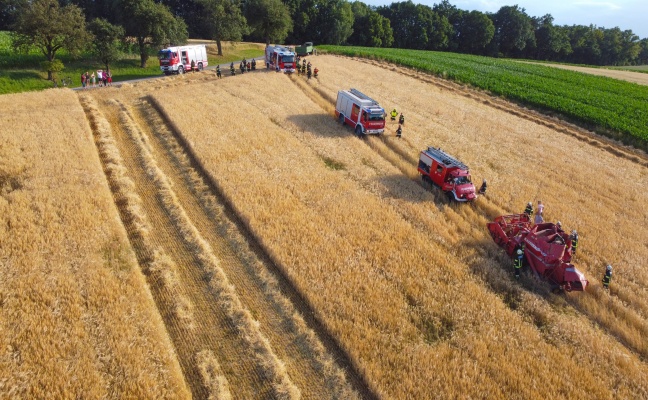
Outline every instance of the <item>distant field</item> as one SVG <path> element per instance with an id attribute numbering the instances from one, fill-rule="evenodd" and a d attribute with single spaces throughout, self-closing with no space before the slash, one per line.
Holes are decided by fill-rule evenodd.
<path id="1" fill-rule="evenodd" d="M 643 73 L 648 73 L 648 65 L 641 65 L 639 66 L 631 66 L 613 67 L 609 67 L 607 68 L 618 70 L 626 70 L 638 72 Z"/>
<path id="2" fill-rule="evenodd" d="M 543 66 L 498 59 L 452 53 L 410 50 L 331 46 L 321 46 L 321 48 L 337 54 L 372 58 L 383 60 L 429 72 L 453 80 L 487 90 L 495 94 L 550 112 L 556 112 L 582 124 L 642 148 L 648 147 L 648 109 L 645 102 L 648 97 L 648 87 L 638 85 L 614 79 Z"/>
<path id="3" fill-rule="evenodd" d="M 40 64 L 45 58 L 38 50 L 32 49 L 26 54 L 19 54 L 12 49 L 11 40 L 9 32 L 0 32 L 0 94 L 13 93 L 46 89 L 53 87 L 53 82 L 46 80 L 47 74 L 40 69 Z M 153 53 L 148 60 L 146 68 L 140 68 L 140 59 L 138 55 L 125 54 L 123 58 L 112 65 L 111 68 L 115 82 L 161 75 L 157 58 Z M 207 43 L 209 64 L 226 63 L 244 58 L 256 57 L 263 54 L 263 48 L 260 44 L 250 43 L 223 42 L 223 56 L 218 56 L 215 43 L 211 41 L 201 41 L 201 43 Z M 57 53 L 57 58 L 61 59 L 65 66 L 65 70 L 58 74 L 58 78 L 71 78 L 73 87 L 81 86 L 80 75 L 86 71 L 90 72 L 105 68 L 102 64 L 93 58 L 92 54 L 84 53 L 78 58 L 73 58 L 64 51 Z"/>
<path id="4" fill-rule="evenodd" d="M 648 74 L 648 70 L 646 66 L 639 66 L 632 69 L 634 67 L 600 67 L 552 63 L 537 62 L 531 61 L 517 61 L 531 64 L 544 65 L 551 67 L 585 73 L 593 75 L 602 76 L 625 81 L 642 85 L 648 85 Z"/>

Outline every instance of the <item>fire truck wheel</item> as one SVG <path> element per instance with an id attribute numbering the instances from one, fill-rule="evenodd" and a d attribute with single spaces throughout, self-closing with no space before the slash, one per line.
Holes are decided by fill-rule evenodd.
<path id="1" fill-rule="evenodd" d="M 345 124 L 345 118 L 343 114 L 340 114 L 339 117 L 339 122 L 343 127 Z"/>
<path id="2" fill-rule="evenodd" d="M 181 65 L 178 69 L 178 74 L 180 75 L 184 73 L 184 69 Z"/>
<path id="3" fill-rule="evenodd" d="M 198 70 L 201 71 L 203 70 L 203 65 L 204 64 L 200 63 L 198 65 Z"/>
<path id="4" fill-rule="evenodd" d="M 363 133 L 362 128 L 360 125 L 357 125 L 355 131 L 356 135 L 361 136 L 362 136 Z"/>

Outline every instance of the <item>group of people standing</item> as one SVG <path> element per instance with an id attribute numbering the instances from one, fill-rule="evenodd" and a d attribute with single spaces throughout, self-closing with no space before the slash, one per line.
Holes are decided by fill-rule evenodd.
<path id="1" fill-rule="evenodd" d="M 390 113 L 390 117 L 391 121 L 396 121 L 396 117 L 398 116 L 398 127 L 396 131 L 396 137 L 400 139 L 402 136 L 402 126 L 403 128 L 405 122 L 405 118 L 402 112 L 401 111 L 400 116 L 395 107 Z"/>
<path id="2" fill-rule="evenodd" d="M 96 76 L 94 70 L 91 74 L 87 71 L 81 75 L 81 83 L 83 88 L 86 89 L 90 87 L 97 87 L 97 85 L 100 87 L 112 86 L 112 74 L 109 69 L 105 71 L 101 70 L 97 70 Z"/>
<path id="3" fill-rule="evenodd" d="M 296 62 L 296 70 L 299 75 L 306 75 L 308 80 L 312 78 L 310 77 L 318 78 L 318 74 L 319 72 L 318 68 L 312 66 L 311 62 L 305 59 L 301 59 L 298 55 Z"/>

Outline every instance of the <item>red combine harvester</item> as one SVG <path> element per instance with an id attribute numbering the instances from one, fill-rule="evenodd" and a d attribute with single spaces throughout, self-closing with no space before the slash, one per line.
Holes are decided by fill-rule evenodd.
<path id="1" fill-rule="evenodd" d="M 426 150 L 421 151 L 419 159 L 418 170 L 424 182 L 428 182 L 441 188 L 443 192 L 447 195 L 449 199 L 459 202 L 466 202 L 475 200 L 477 196 L 473 185 L 468 167 L 439 148 L 430 147 Z"/>
<path id="2" fill-rule="evenodd" d="M 552 223 L 543 223 L 532 226 L 529 216 L 525 214 L 502 215 L 486 225 L 493 239 L 500 247 L 504 248 L 509 256 L 513 257 L 517 249 L 524 247 L 525 260 L 535 274 L 546 279 L 552 284 L 566 291 L 584 291 L 588 283 L 584 275 L 570 263 L 572 256 L 572 245 L 569 235 Z"/>

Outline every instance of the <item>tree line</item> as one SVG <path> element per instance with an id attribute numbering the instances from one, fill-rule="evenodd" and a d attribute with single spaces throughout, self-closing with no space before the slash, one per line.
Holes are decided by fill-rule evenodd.
<path id="1" fill-rule="evenodd" d="M 504 6 L 494 13 L 462 10 L 445 0 L 431 7 L 408 0 L 378 7 L 370 6 L 360 1 L 334 0 L 0 0 L 0 30 L 14 31 L 14 44 L 18 49 L 36 45 L 45 56 L 50 69 L 59 68 L 55 53 L 63 47 L 72 53 L 91 44 L 106 66 L 117 56 L 120 47 L 127 41 L 139 51 L 143 67 L 151 49 L 170 44 L 183 44 L 189 36 L 217 41 L 219 54 L 223 54 L 221 41 L 248 41 L 299 43 L 310 41 L 320 44 L 346 44 L 359 46 L 448 51 L 498 57 L 508 57 L 598 65 L 619 65 L 648 64 L 648 38 L 641 39 L 630 30 L 579 25 L 554 25 L 552 16 L 532 17 L 520 6 Z"/>

